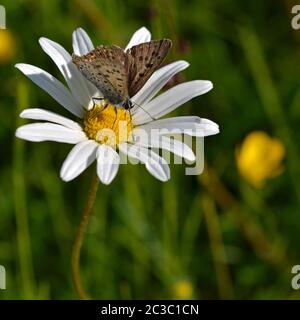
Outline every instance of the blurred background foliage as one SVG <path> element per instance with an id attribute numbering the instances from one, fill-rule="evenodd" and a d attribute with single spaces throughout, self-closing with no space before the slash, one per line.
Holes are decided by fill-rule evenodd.
<path id="1" fill-rule="evenodd" d="M 0 1 L 6 7 L 8 31 L 0 31 L 1 94 L 0 105 L 0 264 L 5 266 L 7 274 L 7 290 L 0 292 L 2 299 L 68 299 L 77 298 L 71 283 L 70 262 L 71 246 L 85 201 L 94 166 L 71 183 L 63 183 L 59 177 L 59 169 L 71 146 L 54 143 L 30 143 L 15 139 L 14 131 L 23 121 L 17 116 L 24 107 L 40 107 L 64 114 L 65 110 L 13 67 L 16 62 L 24 62 L 41 67 L 60 79 L 59 71 L 37 44 L 39 37 L 44 36 L 60 43 L 71 52 L 71 34 L 75 28 L 82 27 L 88 32 L 95 44 L 115 44 L 125 46 L 133 32 L 143 25 L 150 29 L 154 38 L 168 37 L 173 40 L 174 46 L 168 60 L 185 59 L 192 65 L 173 80 L 169 85 L 187 80 L 208 79 L 214 83 L 214 88 L 210 93 L 195 99 L 176 110 L 173 115 L 196 115 L 211 119 L 220 125 L 221 133 L 205 139 L 205 172 L 199 176 L 185 176 L 184 166 L 172 165 L 172 179 L 166 183 L 161 183 L 148 174 L 143 166 L 122 166 L 117 178 L 110 186 L 100 186 L 82 252 L 81 271 L 85 287 L 92 297 L 97 299 L 230 298 L 262 299 L 299 298 L 299 293 L 291 288 L 291 266 L 300 263 L 300 161 L 299 154 L 300 86 L 299 73 L 300 30 L 293 30 L 290 23 L 293 1 L 268 1 L 154 0 L 150 1 L 122 0 L 40 0 Z"/>

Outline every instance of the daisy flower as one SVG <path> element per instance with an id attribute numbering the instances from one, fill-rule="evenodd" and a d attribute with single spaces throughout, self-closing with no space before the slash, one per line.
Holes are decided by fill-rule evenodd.
<path id="1" fill-rule="evenodd" d="M 100 91 L 79 72 L 70 55 L 61 45 L 46 38 L 40 38 L 39 42 L 42 48 L 50 57 L 58 67 L 66 82 L 68 87 L 47 72 L 35 66 L 27 64 L 17 64 L 16 67 L 36 84 L 48 93 L 60 104 L 79 120 L 72 120 L 52 112 L 40 108 L 26 109 L 20 114 L 21 118 L 43 121 L 24 125 L 17 129 L 16 137 L 35 142 L 52 141 L 73 144 L 74 146 L 63 163 L 60 173 L 61 178 L 65 181 L 70 181 L 79 175 L 96 160 L 98 177 L 102 183 L 109 184 L 117 174 L 122 154 L 144 163 L 147 169 L 153 176 L 162 181 L 167 181 L 170 177 L 170 171 L 169 166 L 165 159 L 151 149 L 158 148 L 170 151 L 179 156 L 190 161 L 195 161 L 195 156 L 191 148 L 179 140 L 173 139 L 158 129 L 162 129 L 202 137 L 218 133 L 218 126 L 212 121 L 195 116 L 175 117 L 157 120 L 191 99 L 207 92 L 213 88 L 211 81 L 198 80 L 179 84 L 159 95 L 156 95 L 175 74 L 187 68 L 189 64 L 185 61 L 177 61 L 164 66 L 155 71 L 139 92 L 131 99 L 136 105 L 131 109 L 117 108 L 109 103 L 104 109 L 100 104 L 95 106 L 95 97 L 103 97 Z M 79 28 L 73 32 L 73 50 L 76 55 L 84 55 L 95 49 L 89 37 L 83 29 Z M 125 50 L 141 43 L 150 41 L 151 35 L 147 28 L 143 27 L 134 33 Z M 146 139 L 142 132 L 155 131 L 157 135 L 151 135 L 151 139 Z M 103 134 L 107 129 L 116 135 L 112 140 L 110 135 Z M 122 124 L 125 132 L 119 132 Z"/>

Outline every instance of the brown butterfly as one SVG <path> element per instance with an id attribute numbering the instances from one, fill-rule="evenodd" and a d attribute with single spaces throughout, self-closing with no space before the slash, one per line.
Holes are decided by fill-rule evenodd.
<path id="1" fill-rule="evenodd" d="M 117 46 L 100 46 L 85 55 L 81 56 L 72 55 L 72 59 L 82 74 L 98 88 L 103 93 L 103 98 L 107 99 L 110 103 L 117 105 L 121 105 L 127 109 L 131 107 L 130 97 L 132 97 L 139 91 L 154 72 L 161 65 L 167 54 L 172 44 L 171 40 L 165 39 L 160 40 L 156 40 L 140 44 L 132 47 L 125 52 L 123 49 Z"/>

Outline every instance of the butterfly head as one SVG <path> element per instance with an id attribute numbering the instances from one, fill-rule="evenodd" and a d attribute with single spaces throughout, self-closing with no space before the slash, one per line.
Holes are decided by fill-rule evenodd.
<path id="1" fill-rule="evenodd" d="M 130 110 L 134 105 L 132 101 L 131 101 L 129 97 L 126 97 L 124 101 L 122 103 L 122 107 L 126 110 Z"/>

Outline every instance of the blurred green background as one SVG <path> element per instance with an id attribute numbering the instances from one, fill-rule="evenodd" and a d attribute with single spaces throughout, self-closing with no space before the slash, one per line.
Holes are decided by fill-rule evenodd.
<path id="1" fill-rule="evenodd" d="M 291 288 L 291 266 L 300 263 L 300 159 L 299 155 L 300 85 L 300 30 L 293 30 L 291 25 L 293 1 L 256 1 L 166 0 L 140 1 L 128 0 L 10 1 L 0 1 L 6 8 L 8 29 L 12 38 L 4 41 L 0 36 L 1 73 L 0 100 L 0 264 L 5 266 L 7 275 L 7 290 L 0 290 L 0 299 L 71 299 L 78 298 L 72 287 L 70 267 L 71 246 L 85 201 L 94 166 L 69 184 L 59 179 L 59 170 L 71 146 L 57 143 L 31 143 L 18 140 L 14 137 L 15 128 L 25 122 L 17 117 L 21 110 L 28 107 L 41 107 L 67 116 L 62 107 L 14 68 L 14 63 L 21 62 L 37 65 L 62 80 L 59 70 L 38 45 L 39 37 L 44 36 L 58 42 L 71 52 L 71 34 L 76 27 L 83 27 L 88 33 L 95 44 L 115 44 L 125 46 L 134 31 L 144 25 L 152 32 L 153 38 L 167 37 L 173 40 L 174 46 L 168 60 L 185 59 L 192 65 L 173 80 L 171 84 L 194 79 L 208 79 L 214 83 L 214 89 L 209 93 L 195 99 L 174 111 L 173 115 L 196 115 L 213 120 L 220 125 L 221 134 L 204 139 L 206 163 L 204 174 L 197 176 L 185 176 L 185 166 L 171 165 L 171 181 L 163 184 L 149 175 L 144 166 L 122 165 L 116 180 L 109 186 L 100 186 L 82 251 L 81 270 L 84 286 L 94 299 L 169 299 L 184 298 L 207 299 L 278 299 L 282 298 L 297 299 L 300 293 Z M 272 147 L 273 140 L 260 142 L 254 137 L 244 149 L 245 155 L 243 159 L 238 156 L 246 136 L 257 129 L 273 137 L 283 150 L 278 157 Z M 250 179 L 253 174 L 258 174 L 258 184 Z M 263 173 L 256 172 L 263 167 Z"/>

